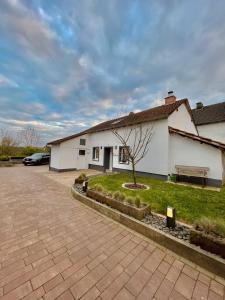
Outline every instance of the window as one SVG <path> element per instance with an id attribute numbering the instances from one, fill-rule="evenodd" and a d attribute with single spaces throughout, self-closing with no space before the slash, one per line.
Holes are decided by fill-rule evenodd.
<path id="1" fill-rule="evenodd" d="M 84 156 L 85 154 L 85 150 L 79 150 L 79 156 Z"/>
<path id="2" fill-rule="evenodd" d="M 119 147 L 119 163 L 128 164 L 129 164 L 129 160 L 128 149 L 127 147 Z"/>
<path id="3" fill-rule="evenodd" d="M 85 146 L 86 144 L 86 139 L 80 139 L 80 145 Z"/>
<path id="4" fill-rule="evenodd" d="M 93 160 L 97 160 L 98 162 L 99 158 L 99 147 L 94 147 L 93 150 L 93 155 L 92 156 Z"/>

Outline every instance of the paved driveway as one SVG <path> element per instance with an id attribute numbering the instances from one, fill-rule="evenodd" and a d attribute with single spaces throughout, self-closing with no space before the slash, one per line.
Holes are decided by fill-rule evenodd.
<path id="1" fill-rule="evenodd" d="M 217 299 L 224 299 L 224 287 L 221 280 L 198 270 L 196 266 L 190 267 L 188 263 L 183 263 L 180 258 L 176 257 L 148 240 L 88 208 L 72 198 L 68 187 L 53 180 L 33 168 L 13 167 L 15 168 L 0 168 L 0 291 L 1 299 L 81 299 L 160 299 Z"/>

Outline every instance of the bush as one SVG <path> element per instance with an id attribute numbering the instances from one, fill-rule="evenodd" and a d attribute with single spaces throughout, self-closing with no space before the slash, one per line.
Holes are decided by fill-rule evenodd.
<path id="1" fill-rule="evenodd" d="M 134 201 L 135 200 L 131 197 L 127 197 L 126 200 L 128 204 L 133 205 Z"/>
<path id="2" fill-rule="evenodd" d="M 135 204 L 137 208 L 139 208 L 141 204 L 141 200 L 139 196 L 138 195 L 135 199 Z"/>
<path id="3" fill-rule="evenodd" d="M 6 155 L 1 155 L 0 157 L 0 161 L 9 161 L 10 159 L 10 157 Z"/>
<path id="4" fill-rule="evenodd" d="M 78 178 L 80 180 L 85 180 L 83 181 L 87 180 L 87 177 L 85 173 L 81 173 Z"/>
<path id="5" fill-rule="evenodd" d="M 108 197 L 113 198 L 113 193 L 112 192 L 108 192 L 107 195 Z"/>
<path id="6" fill-rule="evenodd" d="M 119 200 L 123 202 L 125 199 L 125 195 L 122 193 L 120 193 L 119 198 Z"/>
<path id="7" fill-rule="evenodd" d="M 95 186 L 94 184 L 94 188 L 93 186 L 94 190 L 96 190 L 98 192 L 102 193 L 104 190 L 102 186 L 103 185 L 97 184 Z"/>
<path id="8" fill-rule="evenodd" d="M 217 220 L 212 220 L 206 217 L 202 217 L 202 218 L 194 223 L 194 228 L 197 230 L 205 232 L 203 233 L 219 236 L 225 239 L 225 224 L 223 221 Z"/>
<path id="9" fill-rule="evenodd" d="M 35 153 L 39 153 L 42 152 L 40 153 L 44 152 L 43 148 L 28 146 L 21 149 L 21 156 L 29 156 Z"/>
<path id="10" fill-rule="evenodd" d="M 117 191 L 113 194 L 113 198 L 117 200 L 119 200 L 120 194 L 121 193 Z"/>

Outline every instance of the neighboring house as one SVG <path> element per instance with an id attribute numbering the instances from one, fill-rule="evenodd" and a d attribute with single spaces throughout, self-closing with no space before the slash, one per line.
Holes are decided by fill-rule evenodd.
<path id="1" fill-rule="evenodd" d="M 223 163 L 225 159 L 224 153 L 225 149 L 225 144 L 209 140 L 198 136 L 198 133 L 193 119 L 192 112 L 187 99 L 177 100 L 174 95 L 170 95 L 164 99 L 166 104 L 137 113 L 132 112 L 126 116 L 104 122 L 84 131 L 80 133 L 47 143 L 51 148 L 51 157 L 50 170 L 62 171 L 78 169 L 85 169 L 89 168 L 104 171 L 108 169 L 114 171 L 126 172 L 131 170 L 131 165 L 127 162 L 125 150 L 111 130 L 116 128 L 120 134 L 127 128 L 134 127 L 141 123 L 143 127 L 153 127 L 153 134 L 148 153 L 136 166 L 137 173 L 158 178 L 167 179 L 168 174 L 176 174 L 176 165 L 181 165 L 203 167 L 209 168 L 207 184 L 211 185 L 220 186 L 225 178 L 224 168 Z"/>
<path id="2" fill-rule="evenodd" d="M 215 104 L 206 106 L 205 107 L 201 101 L 196 104 L 196 108 L 192 110 L 194 120 L 198 130 L 199 134 L 199 135 L 219 141 L 223 143 L 225 143 L 225 102 Z"/>

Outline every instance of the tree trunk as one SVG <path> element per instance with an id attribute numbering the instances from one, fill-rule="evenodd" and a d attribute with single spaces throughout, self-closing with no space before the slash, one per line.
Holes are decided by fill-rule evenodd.
<path id="1" fill-rule="evenodd" d="M 136 186 L 136 178 L 135 169 L 135 165 L 133 161 L 132 162 L 132 172 L 134 185 Z"/>

